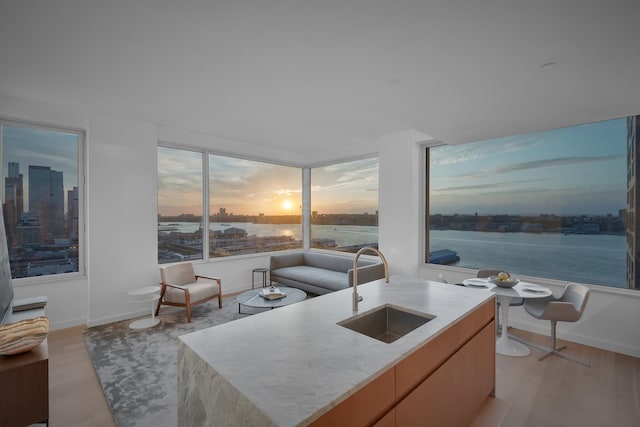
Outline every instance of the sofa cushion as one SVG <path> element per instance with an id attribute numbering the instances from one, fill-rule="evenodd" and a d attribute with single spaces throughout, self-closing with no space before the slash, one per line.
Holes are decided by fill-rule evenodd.
<path id="1" fill-rule="evenodd" d="M 353 268 L 353 258 L 309 252 L 304 252 L 304 265 L 340 272 L 343 273 L 347 273 L 349 269 Z M 360 259 L 359 265 L 366 265 Z"/>
<path id="2" fill-rule="evenodd" d="M 277 281 L 277 277 L 281 277 L 300 282 L 309 283 L 309 284 L 334 291 L 349 288 L 348 277 L 345 273 L 323 268 L 313 267 L 304 265 L 280 268 L 272 271 L 273 278 Z"/>

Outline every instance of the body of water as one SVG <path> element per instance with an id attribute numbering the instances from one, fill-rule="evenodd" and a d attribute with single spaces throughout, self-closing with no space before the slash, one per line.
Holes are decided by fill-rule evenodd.
<path id="1" fill-rule="evenodd" d="M 505 270 L 515 275 L 526 275 L 561 280 L 626 288 L 626 237 L 622 235 L 590 234 L 532 233 L 504 233 L 445 230 L 430 230 L 430 250 L 449 249 L 457 252 L 461 260 L 452 265 L 475 269 L 492 268 Z M 312 225 L 312 238 L 333 239 L 338 246 L 345 246 L 371 244 L 378 242 L 378 231 L 376 226 Z M 286 235 L 298 240 L 302 240 L 302 226 L 297 224 L 210 223 L 211 229 L 221 231 L 231 227 L 243 228 L 249 235 L 264 236 Z M 196 232 L 199 228 L 199 223 L 159 223 L 163 227 L 173 228 L 182 232 Z"/>
<path id="2" fill-rule="evenodd" d="M 515 275 L 519 274 L 585 283 L 627 288 L 626 277 L 626 239 L 625 235 L 540 233 L 506 233 L 442 230 L 430 230 L 430 250 L 447 249 L 456 251 L 460 257 L 460 261 L 452 265 L 476 269 L 491 268 L 506 270 Z"/>
<path id="3" fill-rule="evenodd" d="M 312 234 L 312 238 L 333 239 L 337 246 L 347 246 L 374 243 L 378 242 L 377 226 L 329 225 L 312 225 L 311 230 Z M 302 226 L 299 224 L 259 224 L 240 222 L 232 222 L 228 223 L 210 223 L 210 229 L 214 231 L 223 231 L 231 227 L 244 229 L 250 235 L 254 235 L 260 237 L 284 235 L 293 237 L 296 240 L 302 240 Z M 161 222 L 159 225 L 165 229 L 174 229 L 179 232 L 190 233 L 196 232 L 200 227 L 200 223 L 183 222 L 175 223 Z"/>

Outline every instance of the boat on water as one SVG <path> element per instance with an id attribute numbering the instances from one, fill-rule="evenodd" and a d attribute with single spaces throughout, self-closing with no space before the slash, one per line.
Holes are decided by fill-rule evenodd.
<path id="1" fill-rule="evenodd" d="M 439 250 L 429 251 L 429 263 L 434 264 L 441 264 L 441 265 L 454 263 L 460 260 L 460 258 L 456 252 L 452 250 L 446 249 Z"/>

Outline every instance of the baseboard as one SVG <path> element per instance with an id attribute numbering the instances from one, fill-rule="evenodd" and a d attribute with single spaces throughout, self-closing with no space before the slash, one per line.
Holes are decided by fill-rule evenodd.
<path id="1" fill-rule="evenodd" d="M 82 325 L 87 325 L 87 318 L 76 318 L 74 319 L 67 319 L 63 321 L 55 322 L 50 323 L 50 330 L 59 330 Z"/>
<path id="2" fill-rule="evenodd" d="M 87 321 L 87 326 L 92 327 L 115 322 L 125 320 L 132 319 L 137 317 L 146 316 L 150 316 L 150 312 L 148 308 L 147 309 L 143 309 L 125 313 L 121 313 L 116 315 L 108 316 L 96 319 L 92 319 Z"/>
<path id="3" fill-rule="evenodd" d="M 626 355 L 633 357 L 640 358 L 640 347 L 627 345 L 577 334 L 562 332 L 558 330 L 557 333 L 557 338 L 563 340 L 601 349 Z M 548 336 L 550 335 L 550 331 L 549 327 L 542 327 L 519 321 L 509 319 L 510 327 L 523 330 L 541 335 Z"/>
<path id="4" fill-rule="evenodd" d="M 87 327 L 92 327 L 110 323 L 134 318 L 144 316 L 150 316 L 150 312 L 148 308 L 129 312 L 116 314 L 111 316 L 107 316 L 95 319 L 91 319 L 85 322 L 84 320 L 81 322 L 64 326 L 65 327 L 75 326 L 86 323 Z M 251 289 L 251 284 L 245 284 L 247 285 L 225 286 L 223 288 L 223 299 L 229 295 L 236 294 Z M 183 308 L 166 306 L 163 305 L 161 309 L 161 314 L 170 310 L 184 310 Z"/>

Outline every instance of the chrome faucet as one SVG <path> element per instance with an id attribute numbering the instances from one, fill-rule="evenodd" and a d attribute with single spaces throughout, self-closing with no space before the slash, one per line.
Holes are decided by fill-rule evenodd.
<path id="1" fill-rule="evenodd" d="M 358 311 L 358 302 L 363 300 L 362 296 L 358 296 L 357 289 L 358 282 L 357 275 L 358 267 L 357 263 L 358 259 L 362 253 L 367 251 L 371 251 L 378 255 L 382 261 L 384 266 L 385 274 L 385 279 L 386 283 L 389 283 L 388 263 L 386 259 L 382 253 L 378 249 L 371 247 L 362 247 L 356 254 L 354 259 L 353 276 L 353 311 L 356 312 Z"/>

